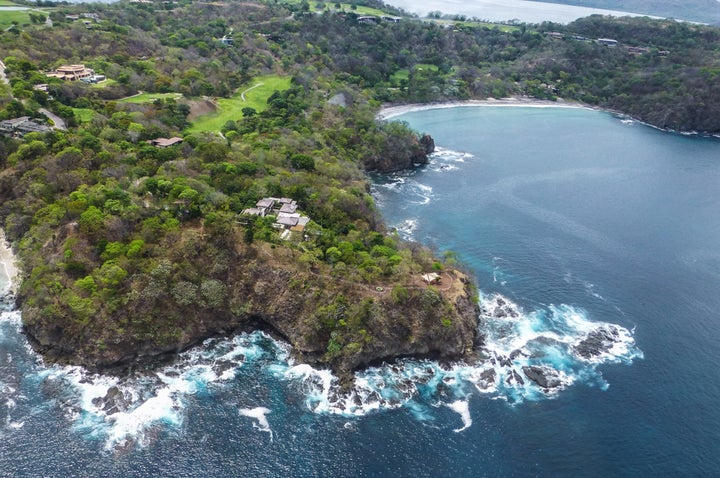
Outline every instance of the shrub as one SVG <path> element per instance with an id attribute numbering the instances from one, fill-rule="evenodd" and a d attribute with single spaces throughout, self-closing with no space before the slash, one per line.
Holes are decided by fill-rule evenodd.
<path id="1" fill-rule="evenodd" d="M 198 290 L 198 286 L 188 281 L 180 281 L 172 287 L 171 292 L 173 298 L 179 305 L 191 305 L 197 302 L 198 298 L 197 294 Z"/>
<path id="2" fill-rule="evenodd" d="M 408 299 L 409 295 L 407 288 L 400 285 L 396 285 L 398 286 L 393 287 L 391 294 L 393 301 L 397 304 L 403 303 Z"/>
<path id="3" fill-rule="evenodd" d="M 212 279 L 203 280 L 200 287 L 200 291 L 207 304 L 208 307 L 213 308 L 217 308 L 223 305 L 225 298 L 225 285 L 220 281 Z"/>

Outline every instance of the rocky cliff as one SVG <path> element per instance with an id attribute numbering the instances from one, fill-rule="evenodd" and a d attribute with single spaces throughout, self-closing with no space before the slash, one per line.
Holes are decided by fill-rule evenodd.
<path id="1" fill-rule="evenodd" d="M 183 305 L 171 297 L 170 291 L 174 286 L 168 282 L 178 264 L 159 264 L 157 269 L 132 279 L 132 289 L 115 312 L 108 309 L 81 324 L 74 315 L 59 308 L 51 316 L 20 297 L 26 331 L 36 349 L 54 361 L 83 365 L 95 369 L 120 369 L 173 354 L 214 335 L 228 335 L 240 330 L 263 328 L 289 341 L 298 360 L 330 368 L 347 379 L 351 371 L 375 362 L 400 356 L 429 356 L 446 359 L 458 359 L 470 355 L 478 338 L 477 325 L 479 313 L 474 286 L 462 272 L 452 269 L 442 271 L 439 284 L 429 286 L 417 275 L 410 275 L 401 283 L 366 284 L 338 278 L 325 264 L 302 265 L 293 249 L 260 244 L 248 245 L 237 242 L 232 252 L 222 288 L 222 301 L 214 303 L 198 298 Z M 209 251 L 200 248 L 197 258 L 205 257 Z M 47 250 L 49 258 L 57 252 Z"/>
<path id="2" fill-rule="evenodd" d="M 399 171 L 423 165 L 428 163 L 428 155 L 435 151 L 435 143 L 431 136 L 427 134 L 418 137 L 413 134 L 407 135 L 395 134 L 386 138 L 386 144 L 383 149 L 384 154 L 382 156 L 376 155 L 370 155 L 363 159 L 363 166 L 366 171 L 385 173 Z"/>

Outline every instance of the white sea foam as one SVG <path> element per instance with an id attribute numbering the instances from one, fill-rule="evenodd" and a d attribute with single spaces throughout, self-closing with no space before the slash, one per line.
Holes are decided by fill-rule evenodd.
<path id="1" fill-rule="evenodd" d="M 306 365 L 291 366 L 281 375 L 284 379 L 300 384 L 307 408 L 316 413 L 355 416 L 406 406 L 418 420 L 432 419 L 430 406 L 444 405 L 458 412 L 463 419 L 463 430 L 471 425 L 467 404 L 469 395 L 473 392 L 514 403 L 552 398 L 566 388 L 578 382 L 608 387 L 595 366 L 606 363 L 628 362 L 643 355 L 635 346 L 631 331 L 617 325 L 590 321 L 584 311 L 567 305 L 553 306 L 527 312 L 510 300 L 496 293 L 482 298 L 483 313 L 480 327 L 486 341 L 479 351 L 484 358 L 472 363 L 458 363 L 442 365 L 432 361 L 407 359 L 357 372 L 354 389 L 347 393 L 340 392 L 337 380 L 327 371 L 318 371 Z M 618 331 L 606 348 L 589 357 L 583 357 L 576 349 L 588 335 L 599 330 Z"/>
<path id="2" fill-rule="evenodd" d="M 448 407 L 460 415 L 463 423 L 463 427 L 452 430 L 457 433 L 462 431 L 468 428 L 472 425 L 472 420 L 469 409 L 469 402 L 466 400 L 460 400 L 447 404 Z"/>
<path id="3" fill-rule="evenodd" d="M 252 426 L 261 431 L 269 433 L 271 442 L 273 439 L 273 434 L 266 416 L 271 410 L 267 408 L 263 407 L 254 407 L 256 408 L 249 409 L 243 408 L 238 411 L 240 415 L 252 418 L 257 421 Z"/>
<path id="4" fill-rule="evenodd" d="M 209 393 L 209 387 L 222 385 L 235 377 L 235 371 L 250 361 L 260 359 L 266 353 L 264 347 L 265 342 L 273 345 L 274 341 L 260 331 L 252 334 L 242 334 L 230 339 L 210 339 L 202 345 L 179 355 L 175 363 L 161 368 L 154 373 L 134 375 L 122 378 L 105 375 L 92 374 L 80 367 L 44 367 L 37 371 L 38 379 L 44 383 L 49 397 L 62 409 L 77 431 L 91 438 L 104 440 L 106 449 L 136 445 L 142 446 L 150 443 L 159 430 L 181 430 L 186 414 L 187 401 L 192 395 Z M 286 348 L 276 347 L 277 357 L 287 360 Z"/>
<path id="5" fill-rule="evenodd" d="M 309 413 L 355 417 L 405 407 L 417 420 L 430 422 L 435 419 L 435 408 L 445 406 L 459 414 L 464 426 L 454 429 L 459 432 L 473 425 L 468 402 L 475 395 L 517 403 L 554 397 L 562 390 L 579 382 L 606 388 L 607 384 L 595 367 L 607 363 L 628 363 L 643 355 L 635 346 L 632 332 L 617 325 L 591 321 L 583 310 L 566 305 L 552 306 L 526 312 L 517 304 L 497 293 L 481 297 L 482 314 L 478 325 L 485 344 L 476 352 L 482 358 L 470 363 L 462 362 L 443 364 L 434 361 L 405 359 L 356 372 L 354 389 L 343 391 L 338 380 L 329 370 L 318 370 L 306 364 L 295 364 L 290 357 L 290 346 L 259 332 L 239 335 L 231 339 L 213 339 L 180 355 L 174 363 L 150 373 L 123 378 L 91 374 L 79 367 L 47 367 L 38 364 L 36 375 L 44 394 L 61 408 L 78 433 L 103 441 L 107 449 L 148 445 L 159 432 L 182 430 L 191 396 L 214 393 L 231 384 L 240 369 L 250 364 L 264 369 L 300 397 Z M 583 355 L 578 350 L 585 339 L 598 330 L 604 330 L 612 339 L 595 354 Z M 270 408 L 239 408 L 239 415 L 254 419 L 253 426 L 274 436 L 267 417 Z M 10 323 L 19 319 L 19 313 L 1 316 Z M 3 394 L 8 409 L 8 399 L 15 400 L 14 394 Z M 6 423 L 22 423 L 8 417 Z"/>
<path id="6" fill-rule="evenodd" d="M 395 228 L 402 238 L 409 240 L 413 238 L 414 233 L 417 228 L 419 223 L 418 219 L 406 219 L 401 223 L 393 227 Z"/>

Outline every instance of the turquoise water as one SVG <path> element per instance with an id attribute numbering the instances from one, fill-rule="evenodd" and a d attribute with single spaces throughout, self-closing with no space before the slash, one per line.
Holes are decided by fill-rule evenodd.
<path id="1" fill-rule="evenodd" d="M 405 182 L 395 190 L 392 180 L 380 187 L 382 208 L 390 224 L 442 249 L 453 249 L 477 274 L 481 290 L 501 292 L 528 310 L 545 309 L 550 304 L 567 304 L 584 310 L 588 319 L 614 322 L 631 330 L 644 358 L 627 367 L 600 367 L 608 388 L 604 393 L 578 385 L 551 402 L 516 408 L 511 447 L 502 447 L 508 461 L 520 460 L 527 468 L 553 475 L 574 470 L 589 476 L 706 476 L 716 474 L 720 463 L 720 413 L 713 407 L 720 397 L 720 382 L 715 363 L 720 347 L 720 140 L 665 133 L 609 114 L 578 109 L 458 108 L 417 112 L 401 117 L 419 130 L 431 133 L 444 151 L 431 167 L 394 182 Z"/>
<path id="2" fill-rule="evenodd" d="M 24 342 L 17 311 L 5 311 L 0 318 L 0 476 L 713 476 L 720 467 L 720 413 L 717 409 L 720 387 L 715 363 L 720 351 L 720 140 L 669 134 L 604 113 L 577 109 L 500 108 L 454 108 L 410 113 L 400 118 L 434 137 L 440 149 L 426 168 L 375 180 L 374 195 L 389 224 L 407 237 L 434 245 L 439 251 L 453 250 L 478 279 L 484 311 L 478 326 L 486 338 L 481 361 L 447 366 L 411 359 L 359 373 L 352 396 L 338 395 L 334 376 L 289 361 L 288 346 L 259 333 L 209 341 L 161 369 L 120 378 L 94 376 L 78 368 L 45 366 Z M 599 330 L 613 332 L 616 339 L 600 354 L 584 358 L 577 347 L 590 334 Z M 528 379 L 523 367 L 543 367 L 558 386 L 545 390 Z"/>

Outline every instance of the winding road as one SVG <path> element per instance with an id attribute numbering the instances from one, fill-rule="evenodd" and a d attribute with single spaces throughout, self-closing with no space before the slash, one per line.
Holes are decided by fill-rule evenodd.
<path id="1" fill-rule="evenodd" d="M 1 60 L 0 62 L 0 80 L 2 83 L 9 84 L 9 80 L 7 78 L 5 74 L 5 66 L 3 62 Z"/>
<path id="2" fill-rule="evenodd" d="M 37 110 L 46 116 L 53 121 L 54 125 L 53 124 L 54 129 L 63 130 L 67 129 L 65 121 L 61 118 L 48 110 L 44 108 Z M 0 60 L 0 82 L 4 83 L 9 85 L 9 81 L 5 73 L 5 67 L 4 63 Z M 10 95 L 12 98 L 12 94 L 10 91 Z"/>
<path id="3" fill-rule="evenodd" d="M 53 121 L 53 125 L 54 129 L 63 130 L 67 129 L 66 125 L 63 119 L 48 110 L 44 108 L 40 108 L 38 111 L 47 116 L 51 120 Z"/>

